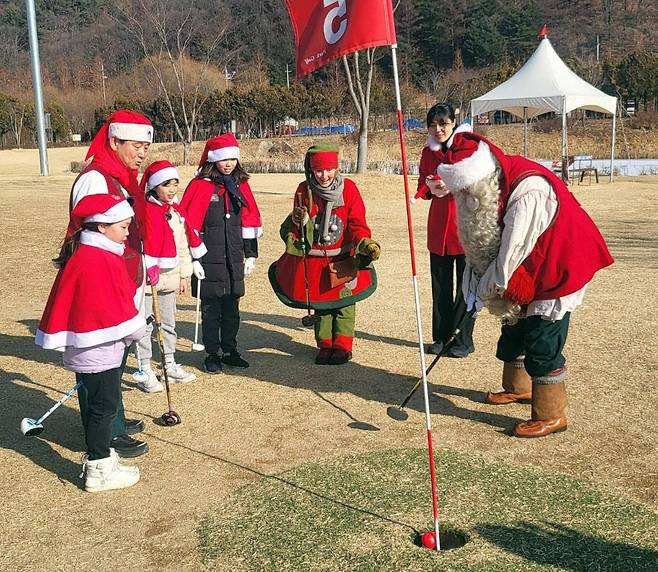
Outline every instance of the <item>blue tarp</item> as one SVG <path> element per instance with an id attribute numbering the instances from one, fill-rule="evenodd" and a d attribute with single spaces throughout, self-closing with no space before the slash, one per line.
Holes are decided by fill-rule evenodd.
<path id="1" fill-rule="evenodd" d="M 339 124 L 334 126 L 312 127 L 303 127 L 294 132 L 295 135 L 308 135 L 312 136 L 319 135 L 342 134 L 348 134 L 356 131 L 354 125 L 350 124 Z"/>
<path id="2" fill-rule="evenodd" d="M 417 118 L 412 117 L 403 120 L 403 126 L 405 130 L 424 129 L 426 128 L 425 122 Z M 393 125 L 393 129 L 398 130 L 398 124 L 396 123 Z"/>

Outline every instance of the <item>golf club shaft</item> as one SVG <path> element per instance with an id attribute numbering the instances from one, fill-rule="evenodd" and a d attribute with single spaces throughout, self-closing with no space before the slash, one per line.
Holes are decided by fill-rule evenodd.
<path id="1" fill-rule="evenodd" d="M 168 407 L 169 412 L 173 411 L 168 375 L 166 367 L 166 362 L 164 344 L 164 338 L 161 324 L 162 324 L 158 297 L 156 287 L 151 285 L 153 304 L 153 310 L 157 332 L 157 336 L 161 357 L 162 370 L 165 383 L 166 394 Z"/>
<path id="2" fill-rule="evenodd" d="M 36 425 L 40 424 L 48 417 L 60 406 L 74 394 L 79 388 L 82 384 L 82 382 L 79 382 L 71 389 L 59 400 L 46 412 L 36 421 Z"/>
<path id="3" fill-rule="evenodd" d="M 465 311 L 460 320 L 459 325 L 451 335 L 446 342 L 440 353 L 436 356 L 426 371 L 426 376 L 430 373 L 438 361 L 452 345 L 462 330 L 461 329 L 467 317 L 472 317 L 476 311 L 474 307 L 471 311 Z M 422 384 L 422 377 L 416 383 L 408 394 L 398 407 L 400 409 L 404 408 Z"/>
<path id="4" fill-rule="evenodd" d="M 307 260 L 306 250 L 307 246 L 307 240 L 306 231 L 303 219 L 299 223 L 300 234 L 302 241 L 302 253 L 304 273 L 306 307 L 307 311 L 307 315 L 311 315 L 310 298 L 308 277 Z M 300 193 L 297 196 L 298 207 L 303 208 L 303 199 Z"/>
<path id="5" fill-rule="evenodd" d="M 200 301 L 201 279 L 197 279 L 197 292 L 196 303 L 195 322 L 194 345 L 196 346 L 198 343 L 198 330 L 199 326 L 200 306 Z"/>

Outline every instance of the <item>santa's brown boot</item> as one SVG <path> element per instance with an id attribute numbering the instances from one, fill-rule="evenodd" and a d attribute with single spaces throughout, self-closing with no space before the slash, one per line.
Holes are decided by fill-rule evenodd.
<path id="1" fill-rule="evenodd" d="M 486 403 L 494 405 L 502 405 L 519 402 L 525 403 L 529 403 L 532 397 L 532 381 L 525 369 L 523 363 L 524 356 L 520 356 L 512 362 L 504 362 L 502 384 L 503 388 L 503 392 L 487 392 L 485 399 Z"/>
<path id="2" fill-rule="evenodd" d="M 515 426 L 513 432 L 514 436 L 524 438 L 532 438 L 543 437 L 553 433 L 565 431 L 567 427 L 566 411 L 567 405 L 567 397 L 564 380 L 552 383 L 538 383 L 533 380 L 532 397 L 532 418 Z"/>

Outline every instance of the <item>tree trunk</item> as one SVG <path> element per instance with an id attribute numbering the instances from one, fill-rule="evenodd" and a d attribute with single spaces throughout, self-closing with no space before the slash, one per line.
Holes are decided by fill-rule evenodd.
<path id="1" fill-rule="evenodd" d="M 357 156 L 357 163 L 356 172 L 360 174 L 366 172 L 368 167 L 368 115 L 366 114 L 361 116 L 359 131 L 359 138 Z"/>
<path id="2" fill-rule="evenodd" d="M 183 165 L 189 165 L 190 163 L 191 141 L 185 141 L 183 143 Z"/>

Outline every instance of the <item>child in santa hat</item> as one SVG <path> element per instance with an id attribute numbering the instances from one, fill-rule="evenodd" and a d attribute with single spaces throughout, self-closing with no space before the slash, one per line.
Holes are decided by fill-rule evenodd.
<path id="1" fill-rule="evenodd" d="M 315 363 L 319 365 L 338 365 L 346 363 L 352 358 L 352 347 L 355 328 L 355 303 L 374 293 L 377 284 L 375 271 L 371 263 L 380 257 L 380 246 L 371 236 L 371 232 L 366 220 L 366 208 L 355 182 L 340 175 L 337 147 L 329 145 L 314 145 L 306 152 L 305 163 L 306 180 L 295 190 L 293 211 L 282 224 L 280 234 L 286 244 L 286 252 L 270 267 L 269 278 L 275 292 L 282 302 L 291 307 L 315 310 L 315 337 L 318 348 Z"/>
<path id="2" fill-rule="evenodd" d="M 139 468 L 120 463 L 116 451 L 111 447 L 112 425 L 117 413 L 121 379 L 121 366 L 126 347 L 144 335 L 145 321 L 133 302 L 134 286 L 123 259 L 125 245 L 134 211 L 126 200 L 111 194 L 96 194 L 82 198 L 71 213 L 71 233 L 64 242 L 57 262 L 60 268 L 36 333 L 36 343 L 44 348 L 63 352 L 63 366 L 76 373 L 76 379 L 81 382 L 87 393 L 87 410 L 83 420 L 87 449 L 83 462 L 86 491 L 94 492 L 130 487 L 139 480 Z"/>
<path id="3" fill-rule="evenodd" d="M 179 175 L 175 167 L 168 161 L 161 160 L 150 164 L 142 176 L 141 187 L 146 193 L 146 221 L 149 231 L 143 243 L 148 285 L 157 290 L 159 299 L 165 352 L 164 360 L 169 380 L 180 383 L 188 383 L 197 378 L 194 374 L 186 371 L 175 360 L 174 354 L 177 337 L 175 317 L 176 311 L 176 293 L 184 294 L 188 292 L 188 281 L 193 273 L 192 258 L 201 258 L 207 251 L 197 232 L 191 228 L 178 201 Z M 151 337 L 153 328 L 149 323 L 146 336 L 139 341 L 140 368 L 148 377 L 137 386 L 147 393 L 162 391 L 163 387 L 151 367 L 152 347 Z M 144 306 L 145 316 L 152 313 L 152 296 L 147 289 Z"/>
<path id="4" fill-rule="evenodd" d="M 200 233 L 208 251 L 203 257 L 195 257 L 193 264 L 198 282 L 192 284 L 200 288 L 203 343 L 208 354 L 204 362 L 205 371 L 216 374 L 222 370 L 222 364 L 235 367 L 246 368 L 249 364 L 239 353 L 237 347 L 237 336 L 240 323 L 239 300 L 245 293 L 244 278 L 253 272 L 258 254 L 257 240 L 262 234 L 262 223 L 260 213 L 248 182 L 249 176 L 240 164 L 240 149 L 235 137 L 231 132 L 208 139 L 199 163 L 199 170 L 188 186 L 181 201 L 181 206 L 186 213 L 191 227 Z"/>

